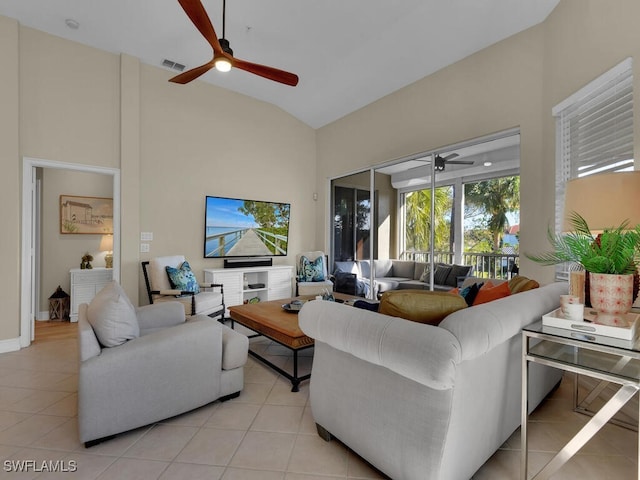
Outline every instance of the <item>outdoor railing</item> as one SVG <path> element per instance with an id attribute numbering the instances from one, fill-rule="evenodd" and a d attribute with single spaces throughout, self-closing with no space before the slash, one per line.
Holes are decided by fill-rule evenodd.
<path id="1" fill-rule="evenodd" d="M 519 263 L 519 254 L 483 253 L 470 252 L 462 254 L 462 265 L 473 265 L 473 276 L 488 278 L 494 278 L 507 279 L 511 277 L 514 265 L 517 267 Z M 412 251 L 408 252 L 404 252 L 401 259 L 425 262 L 430 262 L 430 252 L 426 251 Z M 434 252 L 434 263 L 446 263 L 450 264 L 454 263 L 454 256 L 453 252 Z"/>

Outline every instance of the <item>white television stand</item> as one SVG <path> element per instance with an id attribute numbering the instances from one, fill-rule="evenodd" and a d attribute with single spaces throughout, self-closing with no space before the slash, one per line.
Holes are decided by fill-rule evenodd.
<path id="1" fill-rule="evenodd" d="M 293 266 L 275 266 L 236 268 L 204 269 L 204 283 L 215 283 L 222 284 L 224 289 L 224 298 L 226 307 L 242 304 L 258 297 L 259 301 L 266 301 L 291 298 L 293 289 Z M 256 289 L 248 286 L 257 284 L 265 285 Z M 229 315 L 227 310 L 224 315 Z"/>

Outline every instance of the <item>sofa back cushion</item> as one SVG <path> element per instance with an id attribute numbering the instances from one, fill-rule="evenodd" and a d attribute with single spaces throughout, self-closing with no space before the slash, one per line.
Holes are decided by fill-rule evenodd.
<path id="1" fill-rule="evenodd" d="M 334 264 L 334 273 L 338 272 L 351 273 L 360 276 L 360 270 L 357 261 L 335 261 Z"/>
<path id="2" fill-rule="evenodd" d="M 370 264 L 369 260 L 358 260 L 357 262 L 359 269 L 361 278 L 370 278 L 371 275 Z"/>
<path id="3" fill-rule="evenodd" d="M 410 279 L 414 279 L 415 262 L 408 260 L 393 260 L 392 263 L 393 266 L 392 271 L 392 276 Z"/>
<path id="4" fill-rule="evenodd" d="M 393 271 L 393 264 L 392 260 L 388 259 L 375 259 L 374 262 L 374 272 L 376 278 L 383 277 L 393 276 L 392 269 Z"/>
<path id="5" fill-rule="evenodd" d="M 176 255 L 174 256 L 153 257 L 149 262 L 149 277 L 152 290 L 169 290 L 173 288 L 170 283 L 169 277 L 165 268 L 168 266 L 175 268 L 179 268 L 185 260 L 184 255 Z"/>
<path id="6" fill-rule="evenodd" d="M 560 295 L 567 293 L 568 287 L 567 282 L 556 282 L 543 287 L 452 313 L 439 324 L 440 328 L 448 329 L 458 340 L 461 347 L 462 361 L 469 360 L 487 352 L 514 336 L 519 335 L 523 327 L 541 319 L 543 315 L 559 307 Z"/>
<path id="7" fill-rule="evenodd" d="M 396 290 L 384 292 L 380 300 L 379 313 L 402 318 L 416 322 L 437 325 L 447 316 L 456 311 L 467 307 L 466 301 L 461 296 L 445 292 L 436 292 L 421 290 L 408 290 Z"/>

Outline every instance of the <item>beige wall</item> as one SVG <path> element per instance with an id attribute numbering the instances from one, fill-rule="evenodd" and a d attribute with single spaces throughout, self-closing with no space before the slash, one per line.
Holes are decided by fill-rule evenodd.
<path id="1" fill-rule="evenodd" d="M 518 126 L 521 132 L 521 252 L 536 252 L 547 247 L 546 230 L 554 221 L 555 122 L 551 115 L 552 107 L 581 87 L 628 56 L 638 57 L 640 33 L 635 25 L 640 14 L 640 3 L 633 0 L 617 0 L 610 2 L 595 0 L 563 0 L 545 22 L 475 54 L 318 130 L 318 191 L 326 195 L 327 178 L 368 166 Z M 547 282 L 553 280 L 553 268 L 540 266 L 523 258 L 521 272 Z M 326 232 L 326 200 L 318 201 L 317 230 Z M 634 68 L 635 90 L 640 91 L 640 67 L 637 59 Z M 635 103 L 635 129 L 640 129 L 640 102 Z"/>
<path id="2" fill-rule="evenodd" d="M 209 195 L 291 203 L 290 238 L 287 258 L 274 258 L 274 264 L 294 264 L 296 252 L 311 250 L 315 242 L 315 225 L 313 191 L 315 184 L 315 131 L 283 111 L 273 106 L 230 91 L 199 82 L 183 86 L 167 82 L 171 73 L 143 65 L 141 97 L 141 140 L 142 148 L 140 189 L 141 207 L 141 230 L 154 233 L 150 254 L 142 254 L 142 259 L 160 255 L 185 254 L 196 272 L 206 268 L 222 268 L 222 259 L 203 259 L 205 195 Z"/>
<path id="3" fill-rule="evenodd" d="M 497 44 L 415 83 L 319 130 L 318 135 L 318 157 L 319 183 L 323 182 L 322 177 L 333 176 L 371 164 L 380 164 L 393 159 L 519 126 L 523 131 L 521 142 L 521 169 L 523 177 L 534 178 L 533 185 L 522 187 L 522 204 L 521 217 L 523 225 L 532 212 L 527 205 L 527 198 L 535 197 L 539 187 L 539 160 L 542 154 L 541 117 L 543 30 L 540 25 Z M 325 212 L 321 211 L 317 218 L 319 231 L 324 228 Z M 523 247 L 527 248 L 527 240 L 522 238 Z"/>
<path id="4" fill-rule="evenodd" d="M 0 237 L 0 263 L 3 267 L 5 274 L 0 277 L 0 303 L 3 307 L 0 319 L 0 345 L 4 339 L 15 339 L 19 334 L 20 262 L 20 189 L 21 173 L 19 159 L 19 129 L 18 125 L 19 113 L 19 76 L 18 72 L 19 56 L 19 28 L 18 23 L 10 19 L 0 16 L 0 62 L 3 66 L 0 70 L 0 162 L 2 168 L 2 176 L 0 176 L 0 204 L 3 206 L 1 216 L 4 229 Z"/>

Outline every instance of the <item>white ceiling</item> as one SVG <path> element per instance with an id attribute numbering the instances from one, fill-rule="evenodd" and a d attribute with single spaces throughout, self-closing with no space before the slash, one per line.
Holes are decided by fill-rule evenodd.
<path id="1" fill-rule="evenodd" d="M 318 128 L 492 44 L 543 21 L 560 0 L 228 0 L 226 10 L 226 35 L 237 58 L 278 68 L 295 73 L 301 78 L 297 87 L 284 86 L 237 69 L 225 74 L 212 70 L 199 79 L 276 105 L 314 128 Z M 158 66 L 166 58 L 191 68 L 211 60 L 211 49 L 192 24 L 176 0 L 0 0 L 0 15 L 17 19 L 21 24 L 110 52 L 133 55 L 145 63 Z M 202 0 L 218 34 L 222 38 L 222 0 Z M 77 30 L 66 27 L 65 18 L 80 22 Z"/>

